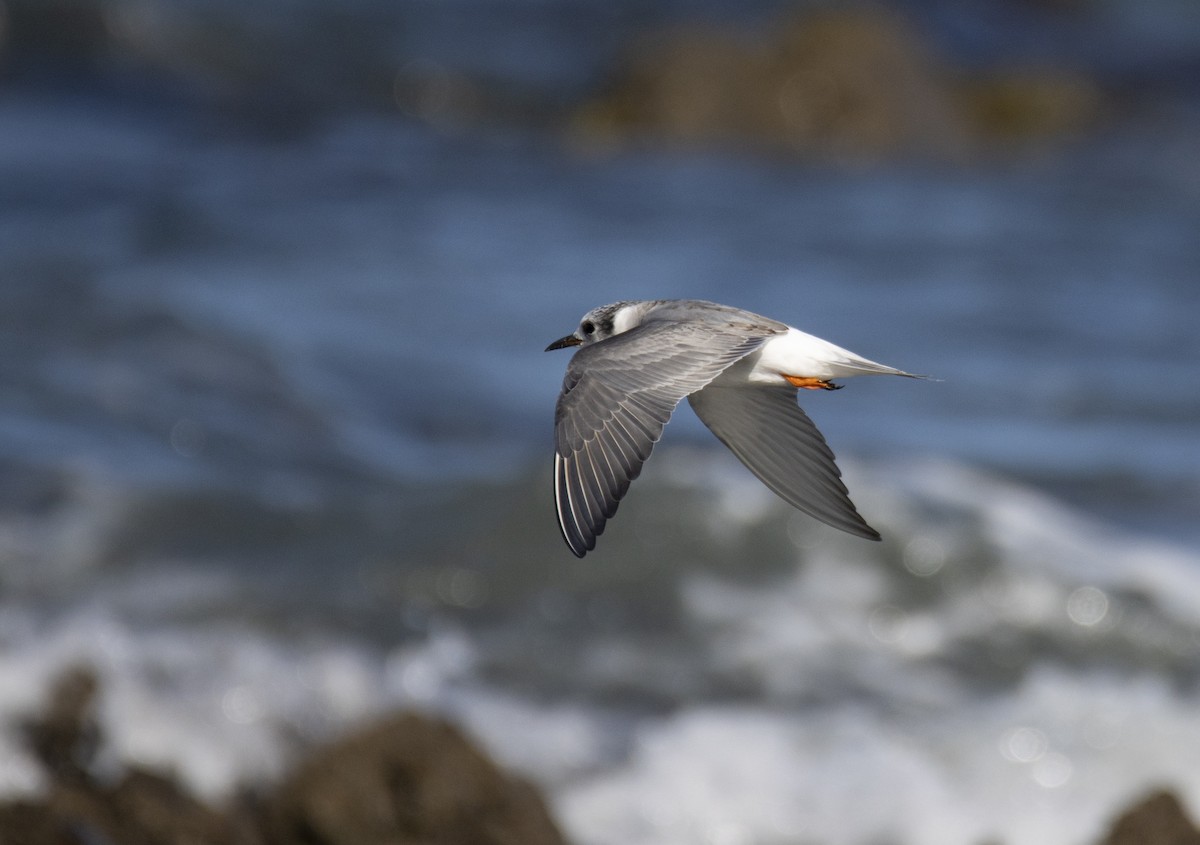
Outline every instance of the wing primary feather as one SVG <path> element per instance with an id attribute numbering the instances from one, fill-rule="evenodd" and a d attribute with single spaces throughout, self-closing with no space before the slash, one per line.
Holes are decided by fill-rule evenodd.
<path id="1" fill-rule="evenodd" d="M 607 502 L 595 464 L 591 448 L 595 440 L 585 444 L 578 456 L 581 460 L 576 463 L 580 468 L 580 485 L 584 495 L 584 503 L 590 531 L 594 536 L 601 533 L 606 517 Z"/>
<path id="2" fill-rule="evenodd" d="M 575 452 L 567 463 L 569 470 L 567 478 L 568 482 L 568 497 L 571 504 L 572 514 L 580 537 L 585 547 L 590 549 L 594 542 L 591 519 L 587 509 L 586 497 L 583 490 L 579 464 L 579 455 Z"/>
<path id="3" fill-rule="evenodd" d="M 625 414 L 618 414 L 614 416 L 609 430 L 626 443 L 633 452 L 636 459 L 630 463 L 630 477 L 635 479 L 640 472 L 641 464 L 648 459 L 654 440 L 644 440 L 640 444 L 637 437 L 625 424 Z"/>
<path id="4" fill-rule="evenodd" d="M 560 459 L 558 479 L 559 503 L 559 518 L 564 537 L 572 550 L 578 557 L 586 552 L 583 536 L 576 521 L 573 508 L 571 503 L 568 477 L 569 469 L 566 459 Z"/>
<path id="5" fill-rule="evenodd" d="M 689 400 L 697 414 L 710 430 L 770 489 L 791 505 L 832 526 L 864 538 L 879 540 L 879 534 L 865 522 L 850 500 L 832 452 L 816 427 L 796 402 L 796 391 L 792 389 L 748 389 L 712 387 L 691 395 Z"/>
<path id="6" fill-rule="evenodd" d="M 576 556 L 582 558 L 587 549 L 573 515 L 567 488 L 565 459 L 557 453 L 555 459 L 555 498 L 559 524 L 562 535 L 568 546 Z"/>
<path id="7" fill-rule="evenodd" d="M 610 442 L 611 449 L 610 456 L 619 463 L 619 473 L 627 479 L 635 475 L 642 459 L 638 455 L 635 445 L 621 426 L 618 418 L 614 418 L 614 424 L 610 428 L 612 435 Z M 633 458 L 626 450 L 632 452 Z M 618 470 L 615 466 L 614 471 Z"/>
<path id="8" fill-rule="evenodd" d="M 608 455 L 609 450 L 604 448 L 604 444 L 594 442 L 595 452 L 592 456 L 593 467 L 603 490 L 604 504 L 604 514 L 606 518 L 611 517 L 615 512 L 617 503 L 620 497 L 619 484 L 615 470 L 611 466 Z"/>
<path id="9" fill-rule="evenodd" d="M 574 554 L 581 557 L 595 547 L 595 542 L 647 460 L 680 399 L 713 381 L 732 363 L 760 346 L 765 338 L 787 328 L 781 325 L 730 323 L 722 310 L 720 319 L 652 319 L 628 331 L 579 349 L 569 362 L 555 414 L 555 499 L 561 533 Z"/>

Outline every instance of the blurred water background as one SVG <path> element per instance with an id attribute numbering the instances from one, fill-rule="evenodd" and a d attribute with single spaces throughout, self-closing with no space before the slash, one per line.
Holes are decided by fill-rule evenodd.
<path id="1" fill-rule="evenodd" d="M 273 776 L 304 746 L 387 708 L 415 706 L 448 715 L 542 787 L 575 843 L 1086 843 L 1121 803 L 1160 783 L 1200 805 L 1200 6 L 1186 0 L 912 0 L 879 7 L 701 0 L 439 0 L 245 3 L 220 0 L 2 0 L 0 45 L 0 715 L 24 713 L 63 665 L 86 660 L 102 672 L 110 757 L 171 767 L 209 797 Z M 758 311 L 939 382 L 861 379 L 804 403 L 840 457 L 855 503 L 886 540 L 874 545 L 829 530 L 776 501 L 683 409 L 593 556 L 576 562 L 556 534 L 549 483 L 552 411 L 567 356 L 540 351 L 595 304 L 656 297 L 708 298 Z M 14 736 L 0 734 L 0 790 L 36 791 L 40 775 Z"/>

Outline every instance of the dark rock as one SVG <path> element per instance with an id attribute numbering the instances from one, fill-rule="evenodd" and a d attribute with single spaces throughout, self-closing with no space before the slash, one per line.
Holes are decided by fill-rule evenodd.
<path id="1" fill-rule="evenodd" d="M 84 845 L 77 825 L 71 819 L 61 817 L 43 801 L 22 800 L 0 803 L 0 841 L 6 845 Z"/>
<path id="2" fill-rule="evenodd" d="M 1019 69 L 997 72 L 989 76 L 965 82 L 958 86 L 958 95 L 973 132 L 979 139 L 1003 141 L 1034 141 L 1077 133 L 1092 125 L 1105 108 L 1105 97 L 1096 84 L 1082 74 L 1047 68 L 1038 70 Z"/>
<path id="3" fill-rule="evenodd" d="M 261 841 L 251 820 L 225 814 L 204 805 L 185 793 L 172 778 L 153 772 L 134 770 L 124 776 L 115 788 L 106 788 L 98 784 L 55 784 L 42 802 L 0 808 L 0 841 L 7 843 L 12 832 L 21 831 L 29 845 L 60 842 L 65 833 L 73 837 L 64 841 L 87 843 L 119 843 L 123 845 L 256 845 Z M 39 839 L 26 826 L 36 821 Z"/>
<path id="4" fill-rule="evenodd" d="M 8 0 L 5 5 L 6 25 L 14 42 L 23 46 L 72 56 L 100 51 L 107 40 L 106 26 L 102 4 L 92 0 Z"/>
<path id="5" fill-rule="evenodd" d="M 1162 790 L 1153 793 L 1131 807 L 1116 819 L 1102 845 L 1200 845 L 1200 832 L 1187 814 L 1179 799 L 1170 791 Z"/>
<path id="6" fill-rule="evenodd" d="M 5 47 L 3 59 L 12 62 L 33 59 L 53 63 L 59 71 L 91 68 L 108 49 L 110 39 L 102 3 L 91 0 L 7 0 L 0 4 L 0 47 Z"/>
<path id="7" fill-rule="evenodd" d="M 395 715 L 313 754 L 279 787 L 268 811 L 268 840 L 275 845 L 406 845 L 558 845 L 564 841 L 535 790 L 524 782 L 505 775 L 448 723 L 411 713 Z"/>
<path id="8" fill-rule="evenodd" d="M 87 667 L 72 667 L 62 672 L 52 684 L 43 712 L 23 724 L 26 744 L 54 780 L 75 782 L 86 779 L 86 772 L 91 763 L 98 746 L 99 734 L 94 711 L 99 683 L 94 671 Z"/>
<path id="9" fill-rule="evenodd" d="M 881 9 L 831 10 L 808 12 L 778 25 L 771 36 L 758 42 L 730 32 L 686 28 L 647 42 L 633 51 L 606 94 L 581 107 L 572 123 L 574 137 L 585 144 L 612 145 L 641 137 L 688 144 L 729 143 L 787 150 L 809 156 L 866 161 L 906 154 L 957 158 L 996 142 L 1050 137 L 1083 128 L 1098 115 L 1103 97 L 1085 76 L 1052 70 L 1010 70 L 967 80 L 947 66 L 900 17 Z"/>
<path id="10" fill-rule="evenodd" d="M 831 151 L 857 158 L 876 158 L 895 153 L 934 153 L 948 156 L 962 151 L 966 133 L 940 65 L 919 34 L 901 19 L 882 11 L 859 10 L 816 14 L 791 21 L 783 27 L 772 68 L 775 95 L 789 145 L 801 151 Z"/>
<path id="11" fill-rule="evenodd" d="M 51 685 L 43 711 L 22 726 L 26 744 L 44 768 L 51 785 L 42 800 L 24 800 L 0 803 L 0 843 L 7 845 L 66 845 L 72 843 L 103 845 L 254 845 L 260 841 L 251 821 L 235 814 L 223 814 L 207 807 L 185 793 L 172 777 L 132 767 L 113 785 L 97 779 L 90 768 L 102 738 L 94 713 L 100 683 L 93 669 L 75 666 L 64 671 Z"/>
<path id="12" fill-rule="evenodd" d="M 737 140 L 753 134 L 751 128 L 763 122 L 765 95 L 758 89 L 767 72 L 765 51 L 720 31 L 692 28 L 641 44 L 634 50 L 607 94 L 583 106 L 573 121 L 579 139 L 592 142 L 619 142 L 638 135 L 650 135 L 661 139 L 701 143 Z"/>
<path id="13" fill-rule="evenodd" d="M 391 716 L 345 739 L 314 751 L 280 787 L 264 787 L 260 798 L 246 798 L 226 808 L 212 808 L 188 794 L 174 777 L 132 765 L 117 778 L 98 778 L 92 770 L 92 759 L 103 738 L 93 715 L 100 682 L 89 668 L 72 668 L 55 680 L 42 713 L 22 726 L 27 745 L 45 769 L 50 784 L 43 798 L 0 801 L 0 844 L 5 845 L 325 845 L 374 845 L 560 845 L 564 842 L 538 793 L 523 781 L 507 776 L 447 722 L 410 713 Z"/>

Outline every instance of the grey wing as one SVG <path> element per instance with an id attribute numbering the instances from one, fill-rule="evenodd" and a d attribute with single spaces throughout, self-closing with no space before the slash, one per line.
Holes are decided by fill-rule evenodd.
<path id="1" fill-rule="evenodd" d="M 683 323 L 649 323 L 580 350 L 571 359 L 556 408 L 555 500 L 560 529 L 570 549 L 579 558 L 592 548 L 660 436 L 676 405 L 683 397 L 705 386 L 734 362 L 760 346 L 766 335 L 748 336 L 743 332 L 715 332 L 712 327 Z"/>
<path id="2" fill-rule="evenodd" d="M 827 524 L 860 537 L 879 541 L 880 536 L 859 514 L 849 497 L 833 454 L 816 426 L 797 403 L 797 389 L 784 387 L 750 388 L 709 387 L 689 396 L 689 401 L 699 418 L 765 485 L 791 505 Z"/>

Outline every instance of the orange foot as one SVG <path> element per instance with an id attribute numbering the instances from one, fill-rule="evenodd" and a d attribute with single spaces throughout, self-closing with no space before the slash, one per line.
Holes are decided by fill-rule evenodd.
<path id="1" fill-rule="evenodd" d="M 826 390 L 831 390 L 840 389 L 843 385 L 837 385 L 832 382 L 812 377 L 793 376 L 785 374 L 781 374 L 783 378 L 795 387 L 802 389 L 813 390 L 821 389 Z"/>

